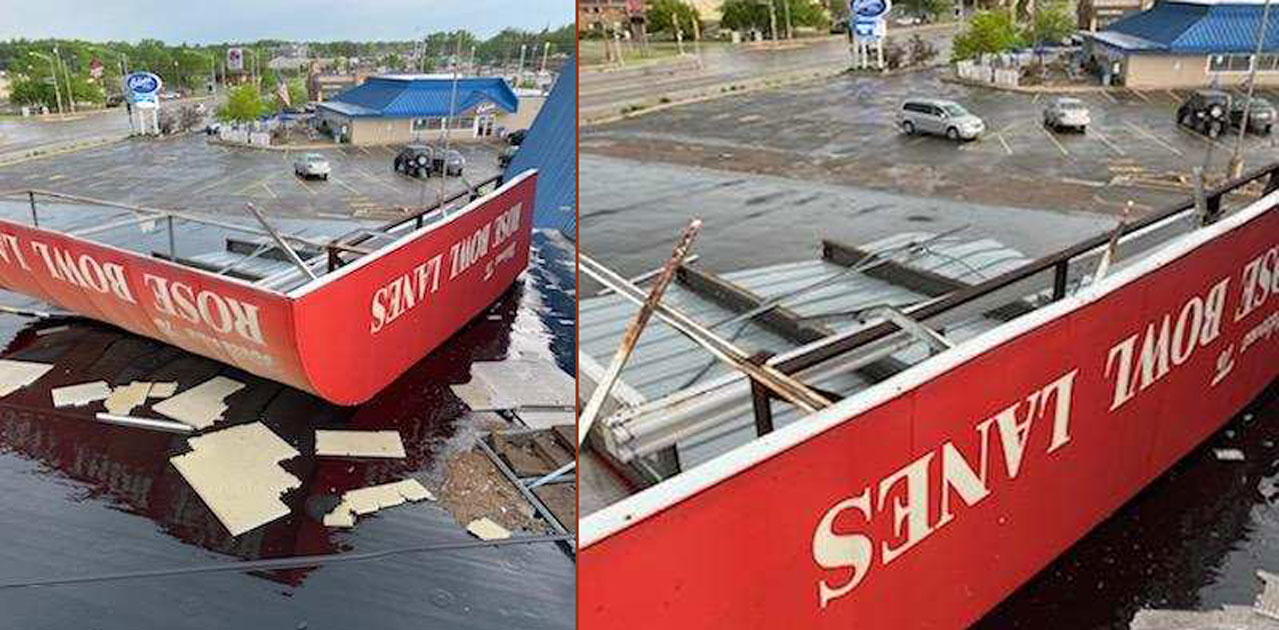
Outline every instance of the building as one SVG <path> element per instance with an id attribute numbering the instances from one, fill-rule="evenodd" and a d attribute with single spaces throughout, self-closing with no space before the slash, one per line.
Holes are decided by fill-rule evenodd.
<path id="1" fill-rule="evenodd" d="M 626 31 L 636 31 L 638 25 L 643 23 L 645 8 L 643 0 L 579 0 L 577 7 L 577 23 L 579 31 L 607 33 Z"/>
<path id="2" fill-rule="evenodd" d="M 1135 88 L 1160 88 L 1218 86 L 1225 87 L 1244 84 L 1256 63 L 1258 85 L 1279 85 L 1279 11 L 1269 19 L 1275 23 L 1266 28 L 1260 56 L 1254 55 L 1265 5 L 1263 0 L 1160 0 L 1152 8 L 1119 20 L 1100 31 L 1086 35 L 1085 57 L 1101 74 L 1103 81 Z"/>
<path id="3" fill-rule="evenodd" d="M 504 79 L 486 77 L 453 79 L 449 76 L 392 74 L 376 76 L 317 105 L 318 124 L 341 142 L 363 145 L 434 141 L 443 138 L 446 119 L 450 121 L 449 136 L 452 141 L 468 141 L 496 135 L 502 127 L 511 129 L 528 127 L 536 113 L 531 107 L 521 111 L 519 98 Z"/>
<path id="4" fill-rule="evenodd" d="M 538 178 L 535 203 L 534 228 L 555 228 L 568 238 L 576 240 L 576 68 L 575 59 L 571 57 L 561 67 L 558 78 L 537 115 L 528 128 L 528 133 L 505 172 L 507 178 L 531 168 L 538 169 Z M 526 100 L 521 96 L 521 109 L 526 105 Z"/>
<path id="5" fill-rule="evenodd" d="M 310 100 L 317 102 L 327 100 L 335 95 L 358 86 L 368 78 L 369 74 L 358 70 L 353 73 L 325 73 L 313 72 L 308 78 L 308 96 Z"/>
<path id="6" fill-rule="evenodd" d="M 1080 0 L 1077 5 L 1078 28 L 1093 32 L 1103 29 L 1123 17 L 1149 9 L 1154 0 Z"/>

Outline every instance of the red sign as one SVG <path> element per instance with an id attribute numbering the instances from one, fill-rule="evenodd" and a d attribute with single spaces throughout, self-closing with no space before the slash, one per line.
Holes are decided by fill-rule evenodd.
<path id="1" fill-rule="evenodd" d="M 1257 206 L 1174 243 L 1074 296 L 1023 317 L 853 397 L 586 518 L 581 529 L 579 616 L 581 628 L 756 628 L 959 629 L 967 627 L 1228 420 L 1279 375 L 1279 210 Z"/>
<path id="2" fill-rule="evenodd" d="M 519 176 L 494 193 L 447 218 L 286 294 L 264 289 L 250 283 L 58 233 L 0 220 L 0 283 L 6 288 L 50 302 L 66 309 L 302 389 L 341 405 L 365 402 L 497 299 L 527 266 L 536 175 Z"/>

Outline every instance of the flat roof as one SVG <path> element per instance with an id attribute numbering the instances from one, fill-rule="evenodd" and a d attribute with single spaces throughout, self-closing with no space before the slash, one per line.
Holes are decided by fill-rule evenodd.
<path id="1" fill-rule="evenodd" d="M 495 77 L 458 77 L 434 75 L 415 75 L 395 74 L 373 76 L 361 84 L 335 95 L 332 99 L 318 104 L 319 108 L 325 109 L 350 117 L 387 117 L 391 118 L 440 117 L 462 113 L 486 102 L 511 113 L 518 109 L 519 98 L 503 78 Z"/>

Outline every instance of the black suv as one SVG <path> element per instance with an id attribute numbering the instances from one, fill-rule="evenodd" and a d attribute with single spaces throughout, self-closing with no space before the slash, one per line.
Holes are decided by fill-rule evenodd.
<path id="1" fill-rule="evenodd" d="M 431 146 L 410 144 L 401 149 L 394 159 L 394 170 L 407 175 L 421 177 L 429 177 L 436 171 L 435 162 L 435 151 Z"/>
<path id="2" fill-rule="evenodd" d="M 1188 97 L 1177 110 L 1176 117 L 1177 123 L 1195 130 L 1212 138 L 1219 136 L 1227 127 L 1229 123 L 1228 117 L 1231 107 L 1230 95 L 1224 92 L 1216 90 L 1197 90 Z"/>

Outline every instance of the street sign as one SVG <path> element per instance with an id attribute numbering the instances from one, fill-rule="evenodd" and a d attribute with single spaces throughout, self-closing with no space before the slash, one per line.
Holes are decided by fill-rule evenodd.
<path id="1" fill-rule="evenodd" d="M 157 97 L 162 85 L 160 77 L 152 73 L 146 72 L 136 72 L 124 77 L 124 92 L 130 102 L 136 104 L 148 104 L 153 105 L 157 103 Z"/>
<path id="2" fill-rule="evenodd" d="M 242 73 L 244 66 L 243 52 L 241 48 L 231 48 L 227 49 L 226 68 L 228 70 Z"/>
<path id="3" fill-rule="evenodd" d="M 859 18 L 872 19 L 883 19 L 891 9 L 891 0 L 850 0 L 850 13 L 855 19 Z"/>

